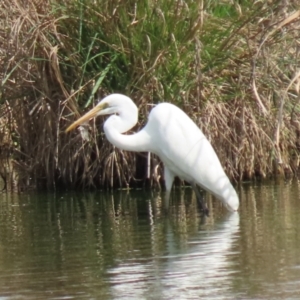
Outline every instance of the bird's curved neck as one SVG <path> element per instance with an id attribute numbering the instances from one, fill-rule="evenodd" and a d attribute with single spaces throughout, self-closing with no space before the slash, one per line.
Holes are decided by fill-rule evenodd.
<path id="1" fill-rule="evenodd" d="M 106 121 L 104 125 L 104 131 L 106 136 L 110 143 L 111 143 L 118 148 L 122 149 L 122 150 L 138 152 L 147 152 L 151 150 L 151 138 L 145 130 L 142 130 L 137 133 L 127 135 L 122 133 L 114 127 L 109 126 Z"/>
<path id="2" fill-rule="evenodd" d="M 138 118 L 138 108 L 134 105 L 126 106 L 126 109 L 123 108 L 118 111 L 116 115 L 112 115 L 108 118 L 104 124 L 104 131 L 108 140 L 114 145 L 119 148 L 124 150 L 137 152 L 150 151 L 150 137 L 145 129 L 143 129 L 139 132 L 135 134 L 128 135 L 122 134 L 133 128 L 137 124 Z"/>

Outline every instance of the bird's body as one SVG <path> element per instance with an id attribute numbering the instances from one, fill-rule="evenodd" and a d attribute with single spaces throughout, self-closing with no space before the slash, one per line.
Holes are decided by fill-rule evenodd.
<path id="1" fill-rule="evenodd" d="M 159 104 L 153 108 L 149 115 L 148 121 L 144 128 L 135 134 L 129 135 L 123 134 L 134 126 L 137 122 L 138 111 L 131 99 L 126 96 L 118 94 L 113 94 L 104 98 L 94 109 L 93 113 L 88 113 L 69 127 L 68 131 L 90 118 L 96 115 L 117 113 L 107 119 L 104 125 L 104 130 L 107 138 L 112 144 L 121 149 L 130 151 L 145 152 L 151 152 L 155 154 L 160 158 L 164 165 L 164 174 L 168 198 L 175 176 L 190 183 L 197 193 L 196 186 L 197 185 L 210 192 L 225 204 L 228 209 L 234 211 L 238 209 L 239 205 L 239 200 L 236 192 L 225 173 L 217 156 L 210 143 L 196 124 L 180 109 L 174 105 L 169 103 L 163 103 Z"/>

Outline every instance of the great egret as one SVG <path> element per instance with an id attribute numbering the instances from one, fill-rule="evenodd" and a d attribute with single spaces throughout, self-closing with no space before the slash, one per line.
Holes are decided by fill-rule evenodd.
<path id="1" fill-rule="evenodd" d="M 65 132 L 70 131 L 79 125 L 99 115 L 111 115 L 104 124 L 104 131 L 107 138 L 112 144 L 121 149 L 129 151 L 144 152 L 151 152 L 159 156 L 164 165 L 164 175 L 166 190 L 166 201 L 168 202 L 175 175 L 191 184 L 201 205 L 205 213 L 208 214 L 208 210 L 202 201 L 197 185 L 210 192 L 217 198 L 222 201 L 230 211 L 236 211 L 239 206 L 239 200 L 236 192 L 225 173 L 217 156 L 212 146 L 202 132 L 192 120 L 180 109 L 174 105 L 169 103 L 160 103 L 153 108 L 149 115 L 148 122 L 143 129 L 135 134 L 129 135 L 123 134 L 132 128 L 138 122 L 138 108 L 130 98 L 121 94 L 111 94 L 103 99 L 92 109 L 68 127 Z"/>

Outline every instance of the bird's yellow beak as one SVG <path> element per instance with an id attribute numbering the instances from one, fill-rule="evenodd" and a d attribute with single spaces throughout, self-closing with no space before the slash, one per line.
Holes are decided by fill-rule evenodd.
<path id="1" fill-rule="evenodd" d="M 94 107 L 94 108 L 89 111 L 84 115 L 69 126 L 65 131 L 66 132 L 68 132 L 72 130 L 81 124 L 87 121 L 88 121 L 93 118 L 96 117 L 99 112 L 107 107 L 108 106 L 104 104 L 102 105 L 98 105 Z"/>

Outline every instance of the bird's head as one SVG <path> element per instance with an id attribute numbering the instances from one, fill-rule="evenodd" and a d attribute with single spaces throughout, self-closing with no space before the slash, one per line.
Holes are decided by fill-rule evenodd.
<path id="1" fill-rule="evenodd" d="M 136 106 L 130 98 L 124 95 L 118 94 L 111 94 L 103 99 L 93 108 L 84 115 L 69 126 L 66 130 L 66 132 L 68 132 L 74 129 L 78 126 L 90 120 L 91 119 L 101 115 L 120 114 L 128 110 L 132 112 L 132 110 L 136 111 L 136 115 L 137 113 L 137 108 Z"/>

